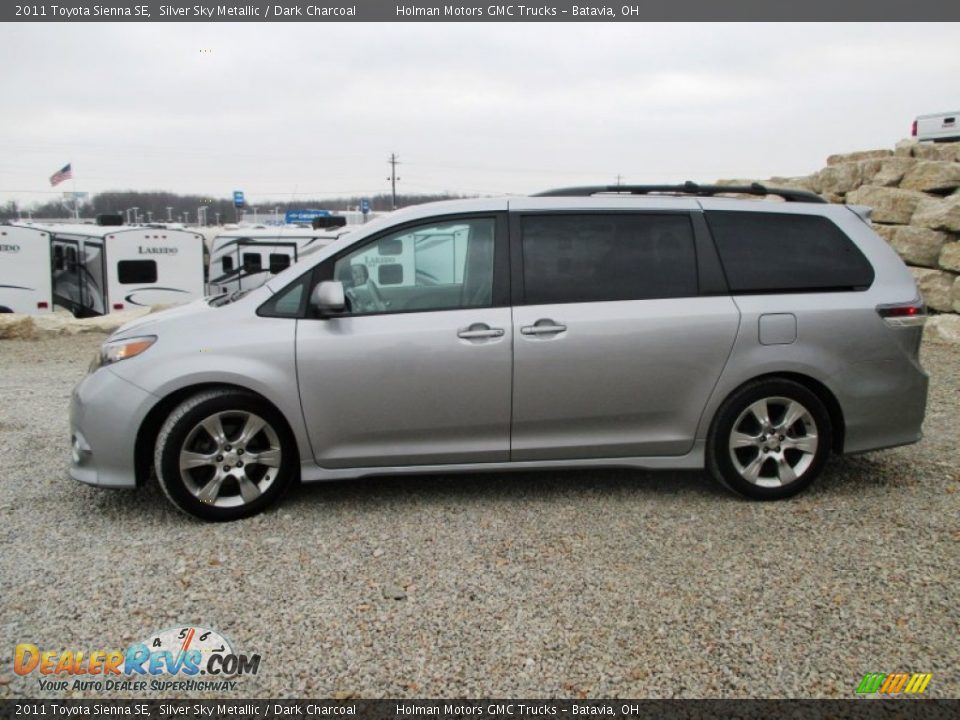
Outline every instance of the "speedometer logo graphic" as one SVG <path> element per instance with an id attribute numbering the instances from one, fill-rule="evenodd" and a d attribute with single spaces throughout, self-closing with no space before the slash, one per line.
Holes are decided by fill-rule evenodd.
<path id="1" fill-rule="evenodd" d="M 212 655 L 226 656 L 234 654 L 229 641 L 217 631 L 200 626 L 189 626 L 163 630 L 149 637 L 143 641 L 152 653 L 159 652 L 170 652 L 173 658 L 184 657 L 189 651 L 195 651 L 200 653 L 199 659 L 195 664 L 201 668 L 207 668 Z M 205 670 L 200 670 L 201 674 L 205 674 Z"/>

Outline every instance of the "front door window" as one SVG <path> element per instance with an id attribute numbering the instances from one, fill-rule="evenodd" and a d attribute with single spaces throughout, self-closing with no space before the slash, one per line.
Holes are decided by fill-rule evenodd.
<path id="1" fill-rule="evenodd" d="M 494 265 L 494 240 L 495 220 L 491 218 L 474 218 L 411 228 L 379 238 L 338 259 L 334 269 L 334 278 L 343 283 L 350 313 L 354 315 L 430 311 L 487 307 L 492 305 Z"/>

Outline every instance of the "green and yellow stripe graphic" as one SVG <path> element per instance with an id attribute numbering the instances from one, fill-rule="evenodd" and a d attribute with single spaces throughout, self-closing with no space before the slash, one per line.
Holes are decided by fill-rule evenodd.
<path id="1" fill-rule="evenodd" d="M 924 692 L 932 677 L 931 673 L 918 673 L 897 672 L 889 674 L 881 673 L 868 673 L 864 676 L 856 690 L 856 694 L 897 694 L 902 692 L 908 694 L 920 694 Z"/>

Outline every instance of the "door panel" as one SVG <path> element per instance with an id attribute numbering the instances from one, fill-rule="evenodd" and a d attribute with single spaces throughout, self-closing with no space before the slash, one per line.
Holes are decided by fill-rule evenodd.
<path id="1" fill-rule="evenodd" d="M 709 238 L 701 235 L 702 217 L 679 205 L 671 211 L 645 206 L 632 210 L 586 207 L 571 212 L 535 207 L 511 215 L 512 286 L 520 304 L 514 310 L 515 348 L 511 459 L 516 461 L 578 458 L 683 455 L 692 449 L 701 413 L 730 353 L 739 323 L 739 312 L 729 296 L 701 295 L 701 291 L 715 292 L 705 268 Z"/>
<path id="2" fill-rule="evenodd" d="M 562 459 L 566 458 L 680 455 L 691 450 L 700 415 L 729 355 L 737 330 L 739 314 L 730 297 L 688 298 L 529 306 L 514 309 L 515 355 L 512 443 L 511 460 Z M 541 327 L 548 332 L 531 334 Z"/>
<path id="3" fill-rule="evenodd" d="M 376 315 L 298 321 L 297 362 L 303 409 L 317 463 L 328 468 L 504 461 L 509 459 L 511 352 L 511 309 L 506 307 Z M 504 332 L 482 337 L 459 338 L 458 334 L 485 327 Z"/>
<path id="4" fill-rule="evenodd" d="M 102 243 L 87 241 L 82 244 L 83 263 L 81 269 L 83 277 L 82 287 L 82 303 L 89 314 L 94 315 L 101 315 L 110 311 L 108 304 L 111 299 L 107 297 L 105 277 L 105 260 Z"/>
<path id="5" fill-rule="evenodd" d="M 77 316 L 82 317 L 81 264 L 79 260 L 80 254 L 79 241 L 58 239 L 53 243 L 55 262 L 55 271 L 53 275 L 54 298 L 57 303 L 67 308 Z"/>
<path id="6" fill-rule="evenodd" d="M 349 315 L 321 320 L 299 320 L 297 342 L 298 372 L 304 415 L 317 463 L 328 468 L 509 461 L 512 354 L 511 312 L 506 299 L 507 276 L 505 216 L 492 213 L 481 216 L 443 216 L 405 225 L 359 242 L 317 269 L 318 278 L 343 282 Z"/>

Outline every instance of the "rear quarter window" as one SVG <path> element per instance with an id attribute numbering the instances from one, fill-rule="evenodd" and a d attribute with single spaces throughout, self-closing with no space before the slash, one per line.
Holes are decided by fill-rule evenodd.
<path id="1" fill-rule="evenodd" d="M 866 289 L 874 281 L 874 272 L 870 263 L 849 237 L 827 218 L 814 215 L 733 211 L 707 211 L 705 215 L 732 293 L 763 293 Z"/>

